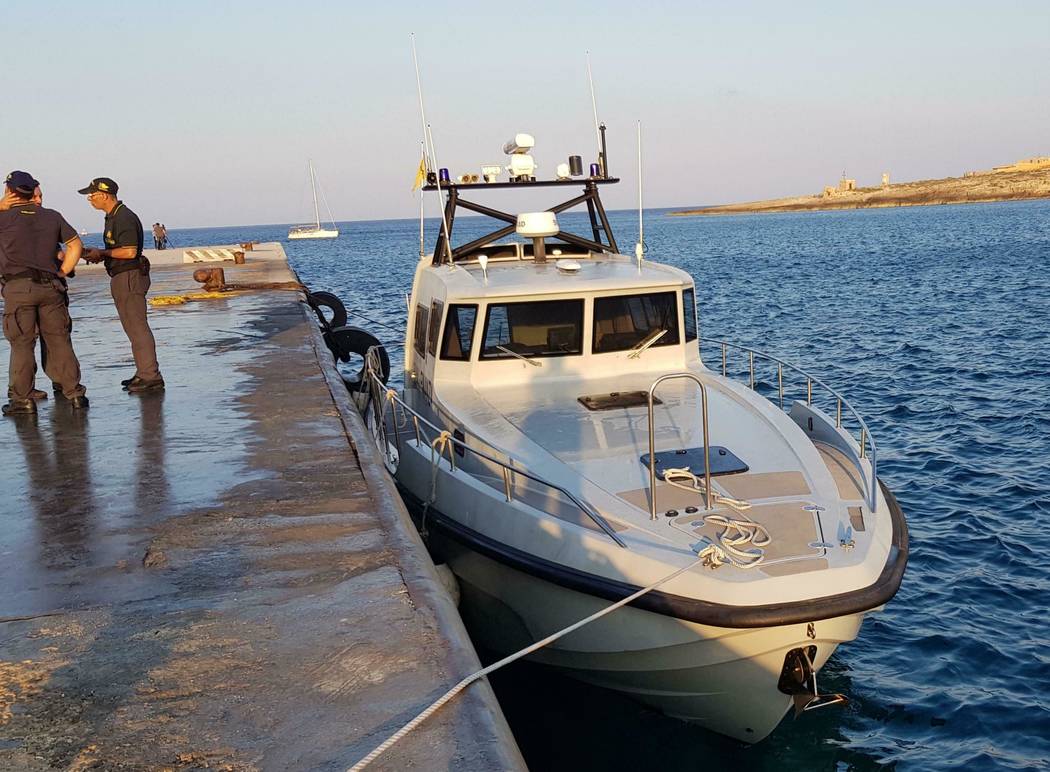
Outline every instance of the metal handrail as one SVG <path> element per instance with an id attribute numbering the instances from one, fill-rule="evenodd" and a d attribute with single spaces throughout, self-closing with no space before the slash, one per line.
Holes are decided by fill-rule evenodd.
<path id="1" fill-rule="evenodd" d="M 755 374 L 754 359 L 756 355 L 760 357 L 778 363 L 778 385 L 780 406 L 783 410 L 784 393 L 783 384 L 783 368 L 787 367 L 805 377 L 807 381 L 807 405 L 812 405 L 813 385 L 815 382 L 836 398 L 836 428 L 842 430 L 842 409 L 844 405 L 860 425 L 859 454 L 861 459 L 868 458 L 867 448 L 870 444 L 870 458 L 871 472 L 868 487 L 869 500 L 866 502 L 873 513 L 877 509 L 877 448 L 875 440 L 866 423 L 859 413 L 842 395 L 818 378 L 798 367 L 762 351 L 719 339 L 704 337 L 699 337 L 700 342 L 718 344 L 721 348 L 722 377 L 727 377 L 727 348 L 732 348 L 749 353 L 749 380 L 751 389 L 755 390 Z M 860 471 L 863 477 L 863 467 Z"/>
<path id="2" fill-rule="evenodd" d="M 627 545 L 602 515 L 592 509 L 564 487 L 541 478 L 515 466 L 512 457 L 509 464 L 501 460 L 468 445 L 462 440 L 449 434 L 447 440 L 452 446 L 457 446 L 502 468 L 505 498 L 508 502 L 513 500 L 512 487 L 512 475 L 519 475 L 561 493 L 621 547 L 626 549 Z M 385 442 L 386 436 L 385 423 L 387 401 L 395 403 L 412 416 L 417 443 L 421 443 L 426 434 L 421 437 L 420 422 L 440 434 L 447 431 L 429 421 L 405 402 L 391 389 L 386 389 L 374 368 L 370 359 L 366 356 L 366 379 L 371 382 L 373 403 L 377 406 L 383 404 L 375 414 L 378 427 Z M 400 434 L 395 416 L 394 421 L 395 445 L 400 450 Z M 456 466 L 451 452 L 449 458 L 450 469 L 454 470 Z"/>
<path id="3" fill-rule="evenodd" d="M 705 470 L 705 510 L 711 510 L 712 491 L 711 482 L 709 433 L 708 420 L 708 404 L 706 387 L 698 377 L 692 373 L 672 373 L 657 378 L 651 385 L 648 391 L 648 414 L 649 458 L 650 486 L 650 520 L 657 520 L 656 505 L 655 431 L 654 420 L 654 396 L 656 388 L 664 381 L 682 378 L 692 380 L 699 386 L 701 393 Z"/>

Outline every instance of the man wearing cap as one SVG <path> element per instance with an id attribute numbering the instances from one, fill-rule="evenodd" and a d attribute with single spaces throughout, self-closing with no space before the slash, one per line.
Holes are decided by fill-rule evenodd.
<path id="1" fill-rule="evenodd" d="M 104 235 L 105 249 L 85 249 L 85 258 L 93 262 L 104 261 L 107 272 L 111 278 L 111 292 L 121 323 L 131 343 L 136 369 L 135 375 L 121 383 L 130 394 L 163 390 L 165 385 L 158 366 L 155 340 L 147 320 L 146 294 L 150 286 L 149 262 L 142 253 L 144 236 L 141 222 L 138 216 L 117 199 L 118 185 L 111 178 L 99 177 L 78 192 L 86 195 L 91 206 L 105 213 Z"/>
<path id="2" fill-rule="evenodd" d="M 45 340 L 48 353 L 45 369 L 49 377 L 57 384 L 74 409 L 87 409 L 88 401 L 80 377 L 80 368 L 71 343 L 72 322 L 69 315 L 65 279 L 72 272 L 82 253 L 82 245 L 76 232 L 59 213 L 34 203 L 33 196 L 39 184 L 28 172 L 16 171 L 7 176 L 0 206 L 0 271 L 3 283 L 3 332 L 10 344 L 10 400 L 2 408 L 3 415 L 33 414 L 37 413 L 36 402 L 31 398 L 36 367 L 35 348 L 38 333 Z M 55 260 L 59 243 L 67 245 L 61 266 Z"/>

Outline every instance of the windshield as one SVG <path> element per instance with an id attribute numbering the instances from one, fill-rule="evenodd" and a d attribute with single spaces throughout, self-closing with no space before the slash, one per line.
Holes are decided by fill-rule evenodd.
<path id="1" fill-rule="evenodd" d="M 630 350 L 661 330 L 667 330 L 650 347 L 673 345 L 679 344 L 678 304 L 676 293 L 672 291 L 646 294 L 602 297 L 596 298 L 594 304 L 594 320 L 593 353 Z"/>
<path id="2" fill-rule="evenodd" d="M 499 359 L 514 358 L 514 354 L 530 357 L 578 355 L 582 353 L 583 299 L 511 303 L 489 305 L 487 311 L 483 347 L 480 355 L 481 359 Z"/>

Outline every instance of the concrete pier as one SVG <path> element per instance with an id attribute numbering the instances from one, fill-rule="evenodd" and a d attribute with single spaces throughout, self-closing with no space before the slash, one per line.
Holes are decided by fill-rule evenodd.
<path id="1" fill-rule="evenodd" d="M 74 338 L 92 408 L 83 415 L 53 397 L 40 405 L 40 415 L 0 420 L 0 769 L 347 769 L 479 664 L 462 624 L 351 405 L 310 311 L 297 291 L 254 291 L 150 309 L 167 392 L 134 397 L 118 384 L 133 373 L 131 354 L 109 297 L 107 276 L 98 269 L 82 268 L 70 283 Z M 488 683 L 474 685 L 373 764 L 373 769 L 524 769 L 523 763 Z M 248 253 L 246 265 L 222 264 L 229 283 L 294 281 L 280 244 L 265 244 Z M 200 290 L 181 261 L 181 249 L 154 257 L 152 295 L 178 295 Z M 7 383 L 7 345 L 0 348 L 0 381 Z M 42 371 L 36 386 L 52 391 Z"/>

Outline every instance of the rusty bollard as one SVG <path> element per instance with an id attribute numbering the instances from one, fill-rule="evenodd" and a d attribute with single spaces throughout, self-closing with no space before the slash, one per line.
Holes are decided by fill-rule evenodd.
<path id="1" fill-rule="evenodd" d="M 223 291 L 225 288 L 225 278 L 223 269 L 220 266 L 215 268 L 201 268 L 194 271 L 193 276 L 194 280 L 203 284 L 203 289 L 207 291 Z"/>
<path id="2" fill-rule="evenodd" d="M 253 251 L 254 247 L 254 242 L 248 241 L 250 242 L 241 243 L 240 245 L 244 251 Z"/>
<path id="3" fill-rule="evenodd" d="M 234 260 L 235 264 L 245 264 L 245 255 L 244 251 L 236 251 L 232 254 L 234 254 Z"/>

